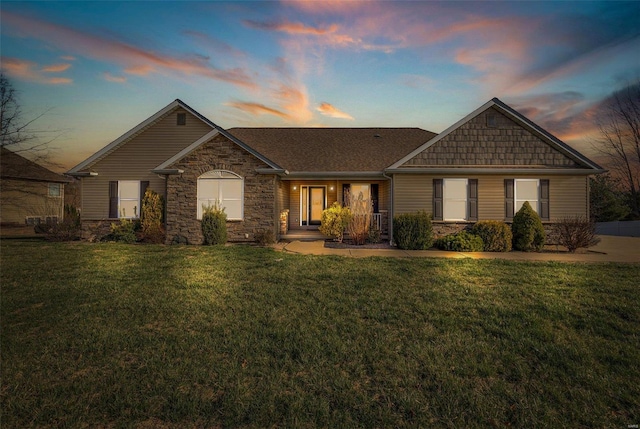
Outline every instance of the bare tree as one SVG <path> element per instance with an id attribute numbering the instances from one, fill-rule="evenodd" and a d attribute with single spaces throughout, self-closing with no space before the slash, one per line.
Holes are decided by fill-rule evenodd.
<path id="1" fill-rule="evenodd" d="M 33 126 L 35 122 L 44 116 L 46 112 L 37 115 L 29 119 L 24 118 L 18 98 L 18 93 L 4 73 L 0 73 L 0 147 L 6 148 L 15 153 L 27 154 L 29 159 L 35 162 L 40 163 L 50 164 L 50 156 L 51 144 L 55 138 L 50 136 L 48 132 L 34 129 Z"/>
<path id="2" fill-rule="evenodd" d="M 640 218 L 640 79 L 634 83 L 616 92 L 604 103 L 596 121 L 600 134 L 594 143 L 594 148 L 606 157 L 608 166 L 611 170 L 620 180 L 625 189 L 625 193 L 629 195 L 629 204 L 634 218 Z"/>

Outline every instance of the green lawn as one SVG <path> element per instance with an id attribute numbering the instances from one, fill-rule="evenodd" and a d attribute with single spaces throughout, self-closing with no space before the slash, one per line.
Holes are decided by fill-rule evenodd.
<path id="1" fill-rule="evenodd" d="M 248 246 L 205 247 L 99 244 L 67 244 L 6 240 L 1 242 L 1 350 L 2 354 L 1 423 L 2 428 L 51 427 L 304 427 L 620 427 L 640 423 L 640 265 L 541 263 L 483 260 L 348 258 L 292 255 Z"/>

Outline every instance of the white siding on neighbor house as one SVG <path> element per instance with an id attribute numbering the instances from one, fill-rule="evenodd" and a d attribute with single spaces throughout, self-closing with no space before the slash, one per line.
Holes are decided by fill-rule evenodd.
<path id="1" fill-rule="evenodd" d="M 588 216 L 588 176 L 516 175 L 503 176 L 491 175 L 447 175 L 395 174 L 394 179 L 394 214 L 409 213 L 424 210 L 428 213 L 433 213 L 433 178 L 478 178 L 478 220 L 505 220 L 505 209 L 504 180 L 516 178 L 549 179 L 550 215 L 551 221 L 556 221 L 567 216 Z"/>
<path id="2" fill-rule="evenodd" d="M 178 107 L 167 115 L 115 150 L 93 165 L 88 170 L 99 174 L 95 177 L 87 177 L 82 179 L 82 213 L 83 219 L 104 219 L 109 217 L 109 181 L 129 180 L 144 181 L 149 181 L 149 188 L 165 197 L 165 179 L 150 171 L 201 137 L 211 131 L 211 127 L 185 110 Z M 186 125 L 177 125 L 177 113 L 186 113 Z"/>

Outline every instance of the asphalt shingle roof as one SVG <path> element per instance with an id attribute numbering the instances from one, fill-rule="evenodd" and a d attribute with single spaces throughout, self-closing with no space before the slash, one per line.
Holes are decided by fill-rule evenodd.
<path id="1" fill-rule="evenodd" d="M 2 146 L 0 156 L 0 177 L 5 178 L 31 180 L 64 183 L 69 182 L 71 180 L 54 172 L 3 147 Z"/>
<path id="2" fill-rule="evenodd" d="M 232 128 L 227 131 L 232 135 L 290 172 L 377 172 L 382 171 L 432 138 L 437 134 L 418 128 Z"/>

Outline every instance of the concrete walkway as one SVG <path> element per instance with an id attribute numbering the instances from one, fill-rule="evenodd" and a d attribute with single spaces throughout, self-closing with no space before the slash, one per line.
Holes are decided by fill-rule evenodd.
<path id="1" fill-rule="evenodd" d="M 599 244 L 586 251 L 582 249 L 574 254 L 565 251 L 540 253 L 532 252 L 453 252 L 434 250 L 402 250 L 394 248 L 381 249 L 347 248 L 342 249 L 328 248 L 324 246 L 324 241 L 293 241 L 282 246 L 283 251 L 301 254 L 326 255 L 335 255 L 351 257 L 369 257 L 373 256 L 386 257 L 403 257 L 407 258 L 420 257 L 434 257 L 462 259 L 466 258 L 477 259 L 501 259 L 531 261 L 591 262 L 613 262 L 640 263 L 640 237 L 633 237 L 598 236 L 601 240 Z"/>

